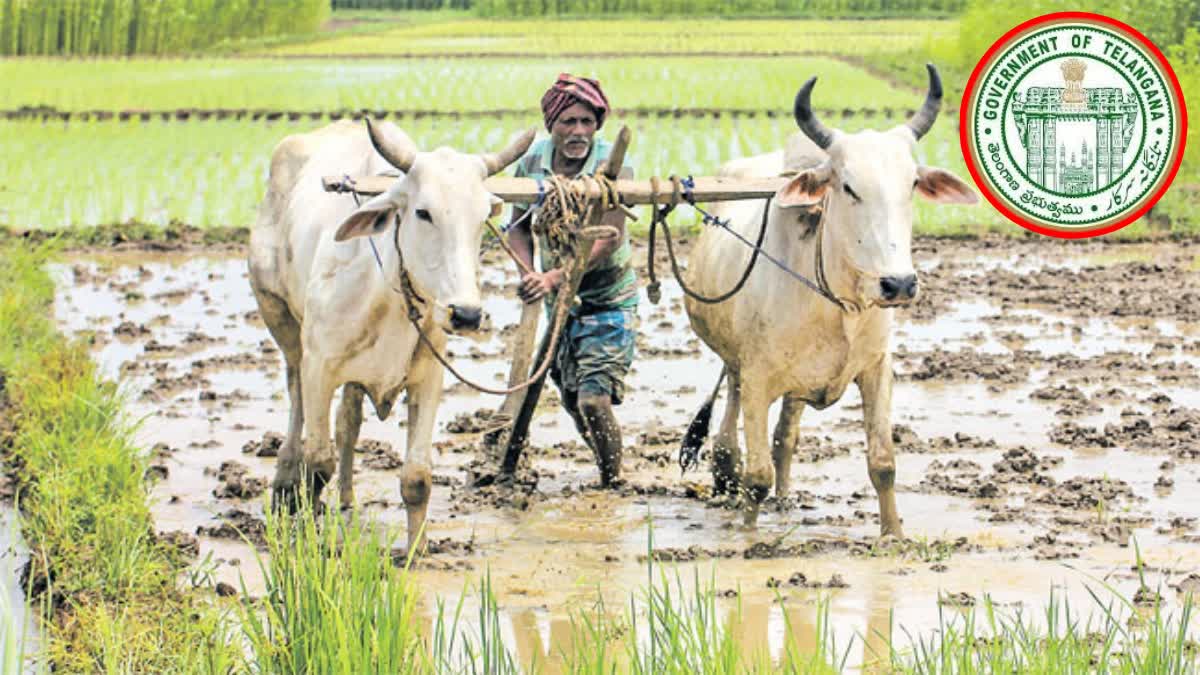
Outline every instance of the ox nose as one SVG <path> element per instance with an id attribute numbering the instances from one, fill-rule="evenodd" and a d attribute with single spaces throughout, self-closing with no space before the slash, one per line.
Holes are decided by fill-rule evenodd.
<path id="1" fill-rule="evenodd" d="M 890 302 L 911 300 L 917 295 L 918 283 L 917 276 L 913 274 L 882 277 L 880 281 L 881 294 L 885 301 Z"/>
<path id="2" fill-rule="evenodd" d="M 451 324 L 454 329 L 459 330 L 475 330 L 479 328 L 482 316 L 482 309 L 477 306 L 472 306 L 450 305 L 451 313 Z"/>

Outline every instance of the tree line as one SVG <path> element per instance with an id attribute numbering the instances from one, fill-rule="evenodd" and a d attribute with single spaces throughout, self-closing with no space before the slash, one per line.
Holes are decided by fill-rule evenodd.
<path id="1" fill-rule="evenodd" d="M 330 14 L 330 0 L 0 0 L 0 55 L 70 55 L 95 56 L 157 55 L 183 53 L 229 40 L 314 32 Z"/>

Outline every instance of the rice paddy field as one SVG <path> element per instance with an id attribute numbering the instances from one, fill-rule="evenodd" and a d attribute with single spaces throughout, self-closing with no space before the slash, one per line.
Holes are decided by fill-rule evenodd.
<path id="1" fill-rule="evenodd" d="M 637 136 L 629 158 L 638 176 L 709 175 L 728 159 L 776 150 L 795 129 L 789 110 L 795 89 L 804 76 L 818 75 L 821 83 L 815 103 L 819 112 L 846 130 L 901 123 L 921 101 L 921 90 L 882 79 L 842 56 L 737 57 L 693 56 L 685 50 L 668 58 L 628 55 L 598 60 L 584 56 L 519 58 L 412 58 L 310 59 L 246 58 L 131 60 L 20 59 L 0 62 L 0 99 L 10 102 L 0 135 L 12 158 L 0 168 L 0 223 L 14 227 L 55 228 L 136 221 L 160 225 L 173 221 L 204 227 L 247 225 L 263 194 L 270 151 L 283 136 L 327 123 L 330 116 L 367 114 L 394 119 L 423 147 L 487 148 L 499 146 L 520 129 L 541 126 L 536 105 L 547 83 L 564 70 L 602 80 L 615 108 L 605 132 L 628 125 Z M 940 22 L 833 22 L 832 33 L 852 44 L 886 31 L 898 39 L 924 29 L 950 30 Z M 921 148 L 927 160 L 964 172 L 953 116 L 948 114 Z M 927 209 L 924 224 L 937 232 L 968 219 L 974 228 L 1001 226 L 999 215 L 978 210 Z M 789 31 L 814 32 L 811 22 L 770 22 L 772 33 L 763 33 L 764 22 L 733 22 L 721 29 L 764 46 Z M 522 30 L 576 40 L 582 30 L 614 31 L 619 22 L 573 22 L 555 31 L 535 21 L 491 28 L 501 33 Z M 453 22 L 410 29 L 431 36 L 473 30 Z M 680 28 L 679 22 L 633 24 L 651 34 Z M 69 174 L 75 189 L 54 189 Z M 219 185 L 221 199 L 209 198 Z"/>
<path id="2" fill-rule="evenodd" d="M 662 21 L 580 20 L 570 22 L 537 20 L 515 22 L 472 20 L 394 27 L 363 35 L 264 49 L 262 53 L 284 56 L 387 56 L 403 54 L 472 56 L 485 55 L 527 56 L 538 55 L 559 57 L 567 53 L 585 56 L 650 53 L 674 56 L 701 53 L 784 54 L 807 53 L 827 53 L 844 55 L 889 54 L 906 51 L 955 32 L 955 22 L 942 20 L 830 21 L 705 19 L 691 21 L 675 19 Z"/>
<path id="3" fill-rule="evenodd" d="M 1070 246 L 1025 235 L 991 208 L 915 203 L 914 261 L 922 280 L 920 301 L 896 314 L 894 411 L 898 499 L 908 539 L 879 538 L 874 494 L 863 464 L 862 402 L 855 389 L 831 409 L 804 413 L 791 494 L 770 499 L 757 528 L 746 529 L 733 503 L 714 494 L 706 470 L 680 475 L 674 453 L 721 366 L 690 329 L 677 285 L 665 278 L 663 303 L 639 305 L 638 355 L 618 417 L 626 437 L 626 485 L 599 489 L 595 463 L 551 392 L 536 413 L 527 474 L 513 484 L 478 486 L 472 478 L 494 401 L 447 378 L 438 417 L 427 555 L 409 558 L 398 486 L 406 416 L 367 420 L 356 452 L 356 508 L 341 513 L 303 503 L 297 519 L 274 514 L 266 500 L 288 408 L 281 358 L 246 283 L 245 235 L 264 196 L 272 149 L 285 137 L 349 117 L 393 120 L 424 149 L 497 150 L 526 128 L 542 129 L 538 101 L 561 71 L 600 79 L 614 107 L 601 135 L 633 130 L 628 162 L 638 177 L 712 174 L 730 159 L 778 150 L 796 130 L 790 107 L 801 82 L 818 75 L 813 105 L 826 124 L 848 131 L 900 125 L 923 98 L 922 63 L 939 62 L 949 94 L 939 120 L 915 150 L 919 161 L 969 178 L 959 146 L 955 95 L 963 87 L 960 20 L 673 19 L 483 20 L 465 13 L 335 12 L 325 32 L 229 44 L 172 58 L 5 58 L 0 65 L 0 302 L 0 672 L 361 673 L 1200 673 L 1200 630 L 1193 611 L 1200 588 L 1200 524 L 1193 496 L 1200 481 L 1200 256 L 1194 143 L 1174 188 L 1150 217 L 1109 238 Z M 507 375 L 518 279 L 499 249 L 483 251 L 481 281 L 490 332 L 450 338 L 450 352 L 471 377 L 490 383 Z M 684 206 L 674 214 L 685 264 L 699 218 Z M 645 212 L 631 230 L 640 284 L 648 259 Z M 1186 90 L 1196 81 L 1195 63 L 1180 55 Z"/>
<path id="4" fill-rule="evenodd" d="M 63 111 L 134 109 L 171 110 L 180 108 L 296 110 L 431 110 L 451 112 L 518 110 L 535 117 L 542 92 L 562 70 L 600 79 L 615 108 L 687 109 L 692 108 L 790 111 L 791 99 L 804 74 L 817 75 L 839 89 L 828 94 L 825 107 L 839 109 L 913 108 L 922 100 L 912 92 L 889 84 L 844 61 L 827 57 L 797 57 L 736 59 L 688 56 L 666 59 L 633 56 L 595 61 L 584 56 L 529 59 L 454 59 L 446 58 L 329 60 L 229 59 L 175 59 L 132 61 L 20 59 L 0 62 L 0 95 L 7 109 L 44 105 Z"/>

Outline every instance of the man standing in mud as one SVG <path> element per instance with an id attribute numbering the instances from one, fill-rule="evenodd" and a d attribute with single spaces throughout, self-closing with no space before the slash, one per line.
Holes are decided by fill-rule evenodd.
<path id="1" fill-rule="evenodd" d="M 623 438 L 612 408 L 623 400 L 625 379 L 634 357 L 637 287 L 623 211 L 615 209 L 604 215 L 600 223 L 617 229 L 618 237 L 595 241 L 575 304 L 563 329 L 550 373 L 561 393 L 562 403 L 596 458 L 603 486 L 608 487 L 620 480 Z M 609 156 L 612 144 L 596 136 L 609 110 L 608 100 L 597 81 L 563 73 L 541 98 L 541 109 L 550 137 L 535 143 L 518 163 L 514 176 L 545 179 L 552 174 L 567 177 L 595 173 L 599 164 Z M 542 272 L 524 274 L 517 293 L 527 305 L 545 299 L 549 308 L 566 275 L 544 241 L 539 241 Z M 519 257 L 533 270 L 533 238 L 529 221 L 521 219 L 526 209 L 516 205 L 508 240 Z M 623 166 L 620 177 L 632 177 L 632 171 Z"/>

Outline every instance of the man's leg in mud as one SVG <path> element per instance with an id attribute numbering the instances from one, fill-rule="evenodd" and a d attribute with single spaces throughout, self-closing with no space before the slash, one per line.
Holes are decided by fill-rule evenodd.
<path id="1" fill-rule="evenodd" d="M 586 445 L 595 452 L 595 447 L 587 426 L 579 406 L 579 397 L 578 392 L 560 389 L 561 399 L 562 406 L 570 415 L 578 432 Z"/>
<path id="2" fill-rule="evenodd" d="M 602 487 L 609 487 L 620 478 L 622 458 L 622 441 L 621 430 L 613 412 L 610 394 L 585 394 L 580 395 L 579 411 L 587 428 L 600 471 Z"/>

